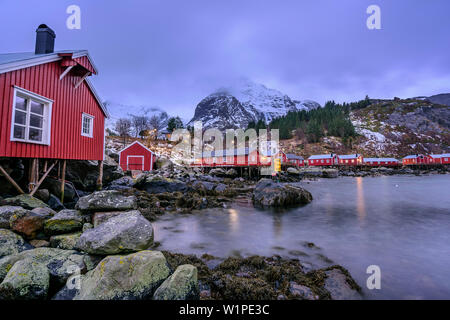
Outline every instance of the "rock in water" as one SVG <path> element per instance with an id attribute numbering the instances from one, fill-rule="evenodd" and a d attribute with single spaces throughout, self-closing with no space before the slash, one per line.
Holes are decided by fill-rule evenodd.
<path id="1" fill-rule="evenodd" d="M 197 268 L 192 265 L 187 264 L 185 265 L 180 265 L 170 277 L 165 280 L 162 284 L 156 291 L 153 297 L 154 300 L 199 300 L 199 289 L 197 275 Z"/>
<path id="2" fill-rule="evenodd" d="M 0 209 L 0 228 L 4 228 L 9 229 L 10 227 L 10 219 L 13 215 L 17 215 L 28 212 L 29 211 L 19 206 L 11 206 L 7 205 L 5 206 L 1 206 Z"/>
<path id="3" fill-rule="evenodd" d="M 312 196 L 310 192 L 300 187 L 284 184 L 277 183 L 269 179 L 264 178 L 259 181 L 254 190 L 252 199 L 254 204 L 255 205 L 263 207 L 283 207 L 301 204 L 306 204 L 312 201 Z"/>
<path id="4" fill-rule="evenodd" d="M 64 209 L 66 210 L 62 210 L 50 219 L 45 222 L 44 227 L 45 233 L 51 235 L 62 234 L 81 230 L 83 225 L 84 220 L 83 216 L 80 211 L 74 210 Z"/>
<path id="5" fill-rule="evenodd" d="M 135 209 L 137 208 L 136 197 L 134 196 L 126 196 L 118 191 L 114 190 L 109 190 L 105 191 L 98 191 L 86 196 L 80 198 L 76 205 L 76 209 L 84 211 L 88 211 L 92 212 L 99 211 L 123 211 Z"/>
<path id="6" fill-rule="evenodd" d="M 11 300 L 21 299 L 19 300 L 42 299 L 46 299 L 50 283 L 50 277 L 49 272 L 45 264 L 37 262 L 31 259 L 25 259 L 20 261 L 19 261 L 13 265 L 0 285 L 0 298 Z"/>
<path id="7" fill-rule="evenodd" d="M 83 233 L 77 243 L 76 247 L 81 250 L 88 253 L 93 254 L 105 255 L 139 251 L 149 248 L 153 243 L 153 228 L 150 222 L 142 216 L 138 210 L 123 212 L 122 214 L 110 218 L 96 227 L 88 230 Z"/>
<path id="8" fill-rule="evenodd" d="M 322 173 L 322 177 L 327 178 L 337 178 L 339 174 L 339 171 L 336 169 L 323 169 Z"/>
<path id="9" fill-rule="evenodd" d="M 31 248 L 29 245 L 28 247 L 22 237 L 9 230 L 5 229 L 0 229 L 0 257 L 16 254 L 20 252 Z"/>
<path id="10" fill-rule="evenodd" d="M 22 194 L 17 196 L 10 198 L 3 199 L 2 202 L 3 205 L 7 205 L 18 206 L 31 210 L 35 208 L 44 207 L 48 207 L 48 205 L 43 202 L 42 201 L 27 194 Z"/>
<path id="11" fill-rule="evenodd" d="M 115 299 L 128 300 L 136 299 L 140 300 L 150 298 L 158 286 L 171 274 L 165 258 L 161 252 L 145 250 L 136 253 L 124 256 L 108 256 L 99 263 L 96 268 L 82 277 L 80 290 L 74 298 L 74 300 L 111 300 Z"/>
<path id="12" fill-rule="evenodd" d="M 335 268 L 325 272 L 326 276 L 324 288 L 329 292 L 333 300 L 358 300 L 362 299 L 361 295 L 358 291 L 359 287 L 353 280 L 348 278 L 346 274 L 342 270 Z"/>
<path id="13" fill-rule="evenodd" d="M 288 167 L 287 169 L 287 173 L 290 175 L 297 176 L 300 174 L 300 171 L 293 167 Z"/>
<path id="14" fill-rule="evenodd" d="M 136 184 L 137 187 L 151 194 L 163 193 L 168 192 L 183 192 L 187 190 L 187 185 L 183 182 L 178 180 L 166 178 L 158 175 L 152 176 L 147 176 L 145 180 Z"/>

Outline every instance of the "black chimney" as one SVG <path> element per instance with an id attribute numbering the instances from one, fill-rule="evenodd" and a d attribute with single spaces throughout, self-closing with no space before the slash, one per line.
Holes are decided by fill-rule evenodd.
<path id="1" fill-rule="evenodd" d="M 40 54 L 53 53 L 54 51 L 55 32 L 45 24 L 41 24 L 36 31 L 36 39 L 35 54 Z"/>

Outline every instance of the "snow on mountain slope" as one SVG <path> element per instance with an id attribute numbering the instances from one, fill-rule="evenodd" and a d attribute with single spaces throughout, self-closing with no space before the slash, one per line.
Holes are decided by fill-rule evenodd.
<path id="1" fill-rule="evenodd" d="M 215 93 L 210 95 L 204 99 L 198 104 L 193 119 L 188 123 L 192 126 L 194 121 L 202 121 L 204 128 L 216 127 L 220 129 L 233 128 L 246 128 L 249 122 L 263 120 L 268 123 L 275 118 L 285 115 L 288 111 L 305 110 L 310 110 L 321 106 L 317 103 L 310 100 L 299 101 L 293 100 L 287 95 L 277 90 L 268 88 L 264 85 L 255 83 L 248 80 L 241 80 L 231 86 L 222 88 Z"/>

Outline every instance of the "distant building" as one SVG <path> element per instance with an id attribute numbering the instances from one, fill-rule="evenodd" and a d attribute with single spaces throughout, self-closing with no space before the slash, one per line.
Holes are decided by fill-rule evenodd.
<path id="1" fill-rule="evenodd" d="M 317 155 L 313 155 L 309 157 L 307 161 L 309 166 L 330 166 L 337 165 L 339 160 L 338 156 L 336 154 L 330 153 L 332 154 Z"/>
<path id="2" fill-rule="evenodd" d="M 400 165 L 400 163 L 397 159 L 393 158 L 364 158 L 363 163 L 367 166 L 396 166 Z"/>
<path id="3" fill-rule="evenodd" d="M 138 141 L 136 141 L 119 151 L 119 164 L 123 171 L 152 171 L 154 166 L 155 158 L 155 154 L 149 149 Z"/>
<path id="4" fill-rule="evenodd" d="M 339 165 L 346 166 L 353 166 L 362 165 L 363 163 L 363 156 L 360 154 L 352 154 L 350 155 L 340 155 L 338 156 L 339 160 Z"/>

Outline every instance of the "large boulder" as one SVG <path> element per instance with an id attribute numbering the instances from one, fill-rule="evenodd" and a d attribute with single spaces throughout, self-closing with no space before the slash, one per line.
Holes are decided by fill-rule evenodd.
<path id="1" fill-rule="evenodd" d="M 64 285 L 69 277 L 73 274 L 74 270 L 85 270 L 86 266 L 84 262 L 84 256 L 78 252 L 73 250 L 65 250 L 53 248 L 48 248 L 42 247 L 23 251 L 17 254 L 6 256 L 0 259 L 0 281 L 2 281 L 13 266 L 18 262 L 29 258 L 34 262 L 45 264 L 50 274 L 51 282 L 56 284 L 58 287 Z"/>
<path id="2" fill-rule="evenodd" d="M 199 300 L 199 289 L 197 273 L 197 268 L 192 265 L 187 264 L 178 266 L 174 273 L 162 283 L 162 284 L 155 292 L 153 298 L 155 300 Z"/>
<path id="3" fill-rule="evenodd" d="M 183 192 L 187 190 L 187 186 L 184 182 L 174 179 L 167 178 L 157 175 L 149 175 L 146 179 L 141 182 L 136 184 L 136 187 L 149 193 L 154 194 L 170 192 Z"/>
<path id="4" fill-rule="evenodd" d="M 169 276 L 170 272 L 165 258 L 161 252 L 145 250 L 132 254 L 124 256 L 108 256 L 99 263 L 96 268 L 82 277 L 81 284 L 81 288 L 74 298 L 74 300 L 140 300 L 150 298 L 158 286 Z"/>
<path id="5" fill-rule="evenodd" d="M 15 214 L 11 216 L 10 221 L 10 228 L 16 232 L 22 235 L 28 239 L 34 239 L 39 232 L 43 231 L 45 221 L 52 217 L 54 211 L 49 208 L 36 208 L 30 211 L 26 210 Z"/>
<path id="6" fill-rule="evenodd" d="M 19 206 L 23 208 L 31 210 L 35 208 L 44 207 L 48 207 L 48 205 L 42 201 L 38 199 L 27 194 L 22 194 L 14 197 L 8 198 L 2 200 L 2 205 Z"/>
<path id="7" fill-rule="evenodd" d="M 269 179 L 264 178 L 259 181 L 254 190 L 252 199 L 254 204 L 257 206 L 266 207 L 282 207 L 308 203 L 312 201 L 312 197 L 311 193 L 301 187 L 285 184 L 277 183 Z"/>
<path id="8" fill-rule="evenodd" d="M 80 198 L 76 204 L 75 208 L 79 210 L 92 212 L 101 211 L 123 211 L 135 209 L 137 208 L 137 200 L 135 196 L 126 196 L 118 191 L 114 190 L 106 190 L 104 191 L 98 191 L 86 196 Z"/>
<path id="9" fill-rule="evenodd" d="M 339 171 L 336 169 L 323 169 L 322 172 L 322 177 L 325 178 L 337 178 L 339 174 Z"/>
<path id="10" fill-rule="evenodd" d="M 121 214 L 110 218 L 96 227 L 88 230 L 83 233 L 77 243 L 77 248 L 85 252 L 92 254 L 106 255 L 133 252 L 148 249 L 153 243 L 153 228 L 150 222 L 142 216 L 139 211 L 135 210 L 134 211 L 124 212 Z"/>
<path id="11" fill-rule="evenodd" d="M 0 229 L 0 258 L 10 255 L 16 254 L 20 252 L 31 248 L 32 247 L 26 244 L 22 237 L 11 231 L 7 229 Z"/>
<path id="12" fill-rule="evenodd" d="M 227 175 L 227 171 L 225 169 L 221 168 L 215 168 L 211 170 L 210 169 L 209 173 L 211 176 L 224 177 Z"/>
<path id="13" fill-rule="evenodd" d="M 301 172 L 297 169 L 293 167 L 288 167 L 286 171 L 288 174 L 294 176 L 298 176 L 300 173 Z"/>
<path id="14" fill-rule="evenodd" d="M 71 181 L 78 190 L 93 191 L 96 189 L 97 183 L 97 179 L 99 174 L 98 163 L 97 161 L 67 161 L 66 180 Z M 125 175 L 119 165 L 111 158 L 105 154 L 105 159 L 103 163 L 103 185 L 106 185 L 112 181 Z"/>
<path id="15" fill-rule="evenodd" d="M 344 272 L 338 268 L 334 268 L 325 272 L 326 276 L 324 288 L 329 292 L 333 300 L 358 300 L 362 299 L 359 286 Z"/>
<path id="16" fill-rule="evenodd" d="M 77 210 L 64 209 L 59 212 L 51 218 L 45 221 L 44 228 L 45 233 L 49 235 L 54 235 L 68 233 L 81 230 L 85 219 L 81 212 Z"/>
<path id="17" fill-rule="evenodd" d="M 21 299 L 19 300 L 46 299 L 50 284 L 50 277 L 49 272 L 45 264 L 29 259 L 25 259 L 20 261 L 19 261 L 13 265 L 0 285 L 0 299 L 14 300 Z"/>
<path id="18" fill-rule="evenodd" d="M 47 189 L 49 190 L 51 194 L 55 195 L 59 199 L 61 199 L 61 182 L 60 180 L 49 177 L 44 180 L 42 187 Z M 65 181 L 64 188 L 64 202 L 72 202 L 79 198 L 78 197 L 77 192 L 74 187 L 73 184 L 68 181 Z"/>
<path id="19" fill-rule="evenodd" d="M 0 228 L 10 228 L 10 218 L 14 215 L 20 215 L 29 211 L 19 206 L 11 206 L 7 205 L 5 206 L 0 206 Z"/>

